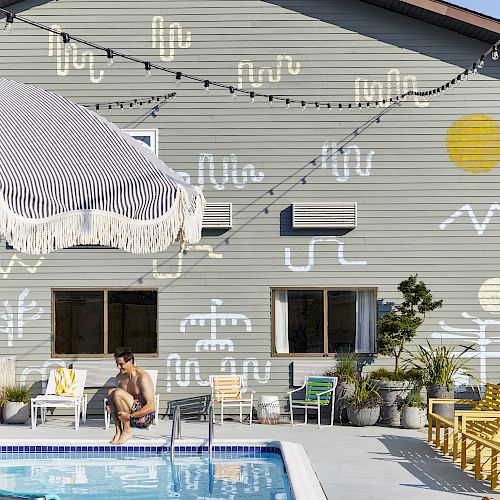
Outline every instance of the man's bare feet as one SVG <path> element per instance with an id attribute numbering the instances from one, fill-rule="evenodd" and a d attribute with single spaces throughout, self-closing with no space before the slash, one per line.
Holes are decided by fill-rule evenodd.
<path id="1" fill-rule="evenodd" d="M 133 436 L 132 432 L 123 432 L 120 437 L 118 441 L 115 443 L 118 445 L 123 444 L 131 438 L 133 437 Z"/>
<path id="2" fill-rule="evenodd" d="M 110 442 L 110 443 L 114 445 L 119 443 L 118 442 L 122 434 L 120 431 L 117 431 L 115 435 Z"/>

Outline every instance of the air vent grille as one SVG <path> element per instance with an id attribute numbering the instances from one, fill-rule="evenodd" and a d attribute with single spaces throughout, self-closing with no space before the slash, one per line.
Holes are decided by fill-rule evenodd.
<path id="1" fill-rule="evenodd" d="M 228 203 L 206 203 L 203 217 L 202 228 L 209 229 L 211 228 L 228 229 L 232 227 L 232 203 L 226 202 Z"/>
<path id="2" fill-rule="evenodd" d="M 354 202 L 332 202 L 330 203 L 296 203 L 292 204 L 292 224 L 293 228 L 355 228 L 357 225 L 357 204 Z"/>

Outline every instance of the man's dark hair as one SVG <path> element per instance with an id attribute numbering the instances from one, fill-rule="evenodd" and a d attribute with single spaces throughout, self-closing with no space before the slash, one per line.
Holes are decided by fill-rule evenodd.
<path id="1" fill-rule="evenodd" d="M 135 362 L 133 353 L 132 353 L 130 349 L 126 347 L 118 347 L 115 351 L 114 355 L 115 359 L 117 359 L 121 357 L 123 358 L 125 362 L 127 362 L 131 359 L 133 363 Z"/>

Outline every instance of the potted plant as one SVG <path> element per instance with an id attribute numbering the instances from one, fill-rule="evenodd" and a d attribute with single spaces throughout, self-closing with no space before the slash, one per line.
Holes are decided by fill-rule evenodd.
<path id="1" fill-rule="evenodd" d="M 371 376 L 380 388 L 380 394 L 384 401 L 384 405 L 381 412 L 381 419 L 383 423 L 396 426 L 400 424 L 400 414 L 395 404 L 396 397 L 405 398 L 415 384 L 400 370 L 400 360 L 406 345 L 415 337 L 417 330 L 425 320 L 426 314 L 442 306 L 443 300 L 433 300 L 432 294 L 423 281 L 417 281 L 418 275 L 416 274 L 400 282 L 397 290 L 403 294 L 403 301 L 390 311 L 383 314 L 377 323 L 377 347 L 380 354 L 394 356 L 395 365 L 391 376 L 388 370 L 384 370 L 384 378 L 376 378 L 376 374 Z"/>
<path id="2" fill-rule="evenodd" d="M 355 387 L 355 382 L 359 379 L 358 368 L 358 356 L 353 351 L 346 351 L 337 353 L 337 359 L 335 367 L 325 373 L 325 376 L 334 376 L 338 378 L 337 385 L 335 391 L 335 421 L 341 423 L 347 419 L 346 400 L 354 395 Z"/>
<path id="3" fill-rule="evenodd" d="M 416 385 L 404 399 L 399 396 L 396 399 L 396 404 L 401 413 L 401 427 L 409 429 L 420 429 L 425 426 L 427 419 L 427 405 L 421 394 L 421 387 Z"/>
<path id="4" fill-rule="evenodd" d="M 1 405 L 3 408 L 3 418 L 5 423 L 14 424 L 23 424 L 28 421 L 30 413 L 29 407 L 30 395 L 29 387 L 22 385 L 12 385 L 10 386 L 5 386 L 1 391 Z"/>
<path id="5" fill-rule="evenodd" d="M 423 382 L 427 388 L 427 392 L 428 398 L 454 398 L 454 378 L 458 375 L 465 375 L 474 378 L 471 374 L 467 372 L 467 366 L 471 359 L 463 356 L 467 352 L 473 349 L 472 345 L 468 346 L 462 347 L 462 351 L 457 354 L 453 354 L 456 348 L 455 346 L 447 346 L 441 345 L 433 348 L 428 340 L 425 345 L 418 345 L 416 350 L 407 361 L 407 365 L 419 370 L 421 374 Z M 434 411 L 442 416 L 450 419 L 454 419 L 454 404 L 434 404 Z"/>
<path id="6" fill-rule="evenodd" d="M 356 426 L 365 426 L 374 425 L 378 420 L 380 416 L 380 407 L 384 403 L 378 392 L 378 388 L 366 378 L 356 380 L 354 393 L 351 397 L 347 399 L 347 415 L 351 423 Z"/>

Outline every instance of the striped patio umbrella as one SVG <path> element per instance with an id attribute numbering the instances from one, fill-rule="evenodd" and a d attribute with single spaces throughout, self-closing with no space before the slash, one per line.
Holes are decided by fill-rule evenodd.
<path id="1" fill-rule="evenodd" d="M 42 254 L 80 244 L 93 244 L 111 246 L 135 253 L 151 253 L 165 250 L 177 237 L 189 244 L 200 240 L 204 201 L 201 190 L 188 184 L 154 154 L 116 126 L 93 112 L 63 97 L 33 86 L 0 78 L 0 231 L 14 248 L 27 254 Z"/>

